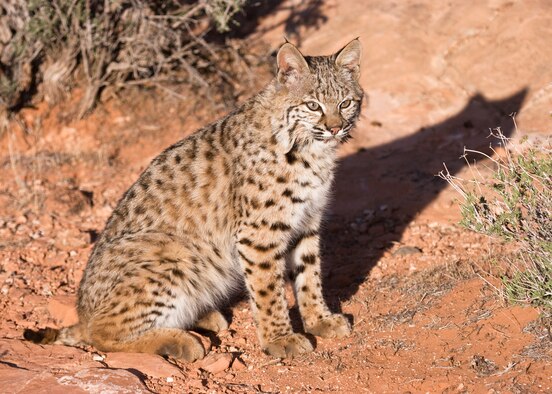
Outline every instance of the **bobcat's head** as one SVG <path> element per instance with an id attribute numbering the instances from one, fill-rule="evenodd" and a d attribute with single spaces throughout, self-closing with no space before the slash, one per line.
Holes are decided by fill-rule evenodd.
<path id="1" fill-rule="evenodd" d="M 279 96 L 283 98 L 285 110 L 285 122 L 291 140 L 306 143 L 317 141 L 331 143 L 347 141 L 350 131 L 359 117 L 363 96 L 363 92 L 358 82 L 360 69 L 361 46 L 359 40 L 355 39 L 333 55 L 323 56 L 304 57 L 295 46 L 290 43 L 285 43 L 280 49 L 277 56 L 278 72 L 276 82 Z"/>

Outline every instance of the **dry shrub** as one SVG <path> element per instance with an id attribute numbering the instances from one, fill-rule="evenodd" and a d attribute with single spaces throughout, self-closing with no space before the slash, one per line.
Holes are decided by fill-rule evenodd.
<path id="1" fill-rule="evenodd" d="M 502 278 L 506 298 L 514 302 L 527 302 L 551 311 L 552 305 L 552 151 L 550 138 L 527 147 L 526 140 L 522 140 L 520 146 L 515 148 L 499 129 L 491 130 L 491 138 L 499 141 L 503 149 L 491 157 L 479 152 L 465 149 L 466 160 L 475 175 L 475 179 L 467 180 L 452 176 L 446 169 L 439 175 L 449 182 L 462 197 L 463 201 L 461 208 L 463 218 L 461 224 L 469 229 L 517 243 L 518 251 L 516 258 L 509 260 L 509 269 Z M 480 165 L 467 160 L 467 153 L 483 156 L 490 160 L 492 167 L 492 177 L 487 177 L 477 170 Z"/>
<path id="2" fill-rule="evenodd" d="M 209 75 L 217 74 L 221 85 L 233 83 L 221 65 L 221 48 L 206 41 L 206 35 L 214 29 L 223 32 L 232 28 L 232 17 L 243 8 L 246 0 L 205 0 L 193 1 L 171 0 L 5 0 L 0 5 L 0 114 L 14 111 L 26 104 L 40 85 L 40 92 L 49 103 L 58 102 L 73 84 L 83 83 L 84 93 L 75 116 L 80 118 L 86 115 L 95 104 L 99 94 L 106 87 L 120 88 L 130 85 L 157 86 L 163 84 L 186 82 L 197 88 L 210 89 Z"/>

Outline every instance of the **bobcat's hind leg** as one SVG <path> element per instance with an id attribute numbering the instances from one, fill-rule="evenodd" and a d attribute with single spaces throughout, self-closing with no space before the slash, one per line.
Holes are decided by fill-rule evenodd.
<path id="1" fill-rule="evenodd" d="M 92 334 L 92 344 L 101 351 L 134 352 L 156 354 L 166 356 L 170 356 L 192 362 L 203 358 L 205 354 L 205 350 L 201 342 L 197 337 L 190 333 L 181 329 L 175 328 L 152 328 L 132 339 L 119 341 L 111 337 L 106 337 L 105 332 Z"/>

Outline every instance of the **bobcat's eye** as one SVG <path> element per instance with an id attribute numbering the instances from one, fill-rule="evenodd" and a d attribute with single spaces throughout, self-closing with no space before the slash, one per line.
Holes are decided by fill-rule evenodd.
<path id="1" fill-rule="evenodd" d="M 309 109 L 313 111 L 316 111 L 320 109 L 320 105 L 316 102 L 312 101 L 310 101 L 306 103 L 306 104 Z"/>
<path id="2" fill-rule="evenodd" d="M 352 102 L 352 101 L 348 99 L 343 101 L 342 101 L 340 105 L 338 106 L 342 109 L 348 108 L 350 106 Z"/>

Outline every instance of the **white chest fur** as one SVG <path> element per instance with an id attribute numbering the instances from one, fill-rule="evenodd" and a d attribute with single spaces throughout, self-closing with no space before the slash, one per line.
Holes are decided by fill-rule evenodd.
<path id="1" fill-rule="evenodd" d="M 326 206 L 329 199 L 335 165 L 335 155 L 333 151 L 328 152 L 321 149 L 311 149 L 300 153 L 297 158 L 298 163 L 295 165 L 294 178 L 294 197 L 297 202 L 293 206 L 292 221 L 294 226 L 302 226 L 311 218 L 319 217 Z"/>

